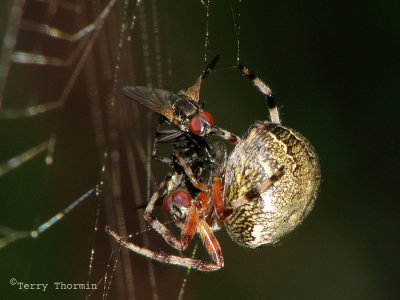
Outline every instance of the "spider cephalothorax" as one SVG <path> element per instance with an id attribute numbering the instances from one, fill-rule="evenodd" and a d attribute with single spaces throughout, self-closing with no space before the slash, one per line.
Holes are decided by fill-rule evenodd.
<path id="1" fill-rule="evenodd" d="M 312 146 L 301 134 L 280 124 L 279 116 L 274 98 L 270 89 L 246 68 L 238 65 L 242 71 L 265 96 L 269 107 L 271 121 L 257 122 L 251 126 L 247 134 L 237 144 L 229 157 L 218 162 L 211 162 L 214 166 L 211 181 L 203 183 L 197 179 L 187 160 L 180 153 L 176 153 L 176 158 L 183 170 L 184 174 L 198 193 L 194 196 L 177 187 L 163 199 L 164 208 L 174 219 L 176 224 L 182 229 L 180 241 L 159 221 L 152 216 L 152 210 L 164 187 L 169 184 L 170 179 L 165 180 L 153 195 L 145 211 L 145 217 L 151 225 L 170 245 L 179 250 L 184 250 L 197 231 L 211 257 L 212 263 L 196 259 L 158 253 L 126 241 L 108 228 L 107 231 L 122 245 L 133 251 L 153 259 L 163 262 L 210 272 L 224 266 L 222 251 L 213 231 L 225 227 L 234 241 L 241 245 L 253 248 L 266 244 L 273 244 L 300 224 L 312 209 L 320 183 L 320 170 L 317 156 Z"/>

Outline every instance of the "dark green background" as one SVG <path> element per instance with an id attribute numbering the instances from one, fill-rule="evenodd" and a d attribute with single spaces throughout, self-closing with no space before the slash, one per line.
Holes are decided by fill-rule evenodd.
<path id="1" fill-rule="evenodd" d="M 235 18 L 240 10 L 240 60 L 269 85 L 275 92 L 283 124 L 298 130 L 310 140 L 319 155 L 322 169 L 322 185 L 314 210 L 301 226 L 276 246 L 253 250 L 236 246 L 224 231 L 217 233 L 224 253 L 225 266 L 221 271 L 210 273 L 192 272 L 188 280 L 185 299 L 394 299 L 398 297 L 399 243 L 399 125 L 399 75 L 400 3 L 396 1 L 243 1 L 240 5 L 234 3 Z M 61 112 L 41 117 L 35 121 L 1 121 L 1 156 L 2 162 L 43 140 L 57 123 L 57 144 L 54 169 L 45 168 L 39 158 L 0 179 L 0 224 L 24 230 L 39 224 L 83 193 L 96 182 L 99 166 L 87 103 L 77 102 L 86 82 L 78 82 L 68 103 Z M 199 1 L 169 1 L 158 4 L 161 33 L 161 54 L 164 60 L 170 56 L 172 74 L 168 76 L 164 65 L 165 88 L 175 91 L 190 86 L 203 68 L 205 51 L 209 58 L 218 53 L 222 56 L 215 71 L 204 84 L 201 94 L 218 125 L 242 136 L 253 121 L 267 119 L 266 103 L 258 91 L 235 69 L 237 40 L 229 1 L 211 2 L 209 25 L 210 43 L 206 50 L 204 46 L 206 25 L 205 8 Z M 12 277 L 29 282 L 50 282 L 54 277 L 77 281 L 85 279 L 91 236 L 91 226 L 96 205 L 95 200 L 86 204 L 37 240 L 20 241 L 0 251 L 1 283 L 0 299 L 19 299 L 20 295 L 10 288 L 8 280 Z M 134 47 L 133 57 L 137 62 L 135 72 L 138 84 L 144 84 L 140 47 Z M 22 76 L 9 84 L 10 95 L 21 86 L 36 85 L 34 79 Z M 160 291 L 161 299 L 174 299 L 179 286 L 175 284 L 168 289 Z M 24 295 L 32 299 L 52 299 L 53 295 L 29 292 Z M 57 299 L 75 299 L 76 294 L 53 294 Z M 161 266 L 166 274 L 177 271 L 175 267 Z M 132 35 L 140 46 L 138 25 Z M 47 83 L 38 88 L 51 90 Z M 130 83 L 121 79 L 119 85 Z"/>

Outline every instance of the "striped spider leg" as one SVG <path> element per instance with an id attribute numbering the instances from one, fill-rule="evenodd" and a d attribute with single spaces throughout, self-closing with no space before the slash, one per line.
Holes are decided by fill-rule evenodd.
<path id="1" fill-rule="evenodd" d="M 242 71 L 244 75 L 250 79 L 253 83 L 265 97 L 266 98 L 270 114 L 270 119 L 272 123 L 280 124 L 280 120 L 276 101 L 271 89 L 261 80 L 252 72 L 247 68 L 244 66 L 238 63 L 237 68 Z"/>

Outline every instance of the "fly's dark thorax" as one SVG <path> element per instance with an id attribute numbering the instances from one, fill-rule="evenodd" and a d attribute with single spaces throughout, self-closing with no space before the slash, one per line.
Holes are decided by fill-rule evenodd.
<path id="1" fill-rule="evenodd" d="M 193 116 L 198 115 L 201 110 L 201 108 L 199 104 L 191 99 L 187 96 L 184 94 L 179 94 L 178 98 L 176 100 L 173 104 L 173 109 L 175 113 L 177 118 L 179 119 L 180 123 L 188 125 L 190 120 Z"/>
<path id="2" fill-rule="evenodd" d="M 242 245 L 254 248 L 264 244 L 272 244 L 278 242 L 280 238 L 295 228 L 306 216 L 313 206 L 320 183 L 320 170 L 317 156 L 313 148 L 305 138 L 294 130 L 280 125 L 267 122 L 256 122 L 243 139 L 235 148 L 228 160 L 225 176 L 224 201 L 226 205 L 265 182 L 282 166 L 284 167 L 283 176 L 258 197 L 235 209 L 230 217 L 225 223 L 226 228 L 233 240 Z"/>

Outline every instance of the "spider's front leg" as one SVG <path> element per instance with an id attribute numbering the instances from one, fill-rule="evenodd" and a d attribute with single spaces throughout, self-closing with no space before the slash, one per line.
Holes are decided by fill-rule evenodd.
<path id="1" fill-rule="evenodd" d="M 144 256 L 148 258 L 156 260 L 163 263 L 171 264 L 188 268 L 196 269 L 202 271 L 213 271 L 222 268 L 224 264 L 222 254 L 221 255 L 220 259 L 216 262 L 209 263 L 201 260 L 187 257 L 183 257 L 175 255 L 169 255 L 164 253 L 156 252 L 146 248 L 141 247 L 132 243 L 128 242 L 119 236 L 116 232 L 112 231 L 108 226 L 105 229 L 107 233 L 113 237 L 120 245 L 136 253 Z M 199 231 L 202 237 L 204 235 L 207 240 L 207 242 L 213 240 L 213 238 L 207 236 L 207 231 L 202 228 Z"/>
<path id="2" fill-rule="evenodd" d="M 208 185 L 201 182 L 196 178 L 192 170 L 183 157 L 178 153 L 175 154 L 175 155 L 178 160 L 179 163 L 183 169 L 191 183 L 195 187 L 199 190 L 203 192 L 207 192 L 211 189 L 210 188 Z"/>
<path id="3" fill-rule="evenodd" d="M 161 193 L 165 187 L 170 184 L 167 190 L 174 190 L 178 187 L 179 183 L 182 179 L 182 176 L 173 177 L 174 176 L 169 176 L 162 182 L 158 188 L 154 193 L 151 198 L 146 208 L 144 213 L 144 217 L 154 230 L 160 234 L 168 244 L 178 250 L 184 250 L 182 242 L 177 239 L 173 234 L 166 226 L 153 216 L 152 212 L 153 212 L 157 199 L 160 197 Z M 177 203 L 189 207 L 191 202 L 190 195 L 183 191 L 176 191 L 166 197 L 165 199 L 172 199 Z M 166 206 L 165 202 L 168 200 L 164 200 L 164 209 Z"/>
<path id="4" fill-rule="evenodd" d="M 213 178 L 212 191 L 212 197 L 214 206 L 217 216 L 221 221 L 225 221 L 232 213 L 233 211 L 231 207 L 226 207 L 223 202 L 222 196 L 222 192 L 223 188 L 221 178 L 220 176 L 214 176 Z"/>
<path id="5" fill-rule="evenodd" d="M 280 124 L 280 120 L 279 115 L 277 108 L 277 104 L 274 95 L 269 87 L 252 72 L 241 64 L 237 64 L 237 68 L 241 70 L 245 76 L 249 78 L 253 83 L 265 97 L 266 98 L 269 109 L 271 122 L 273 123 Z"/>

